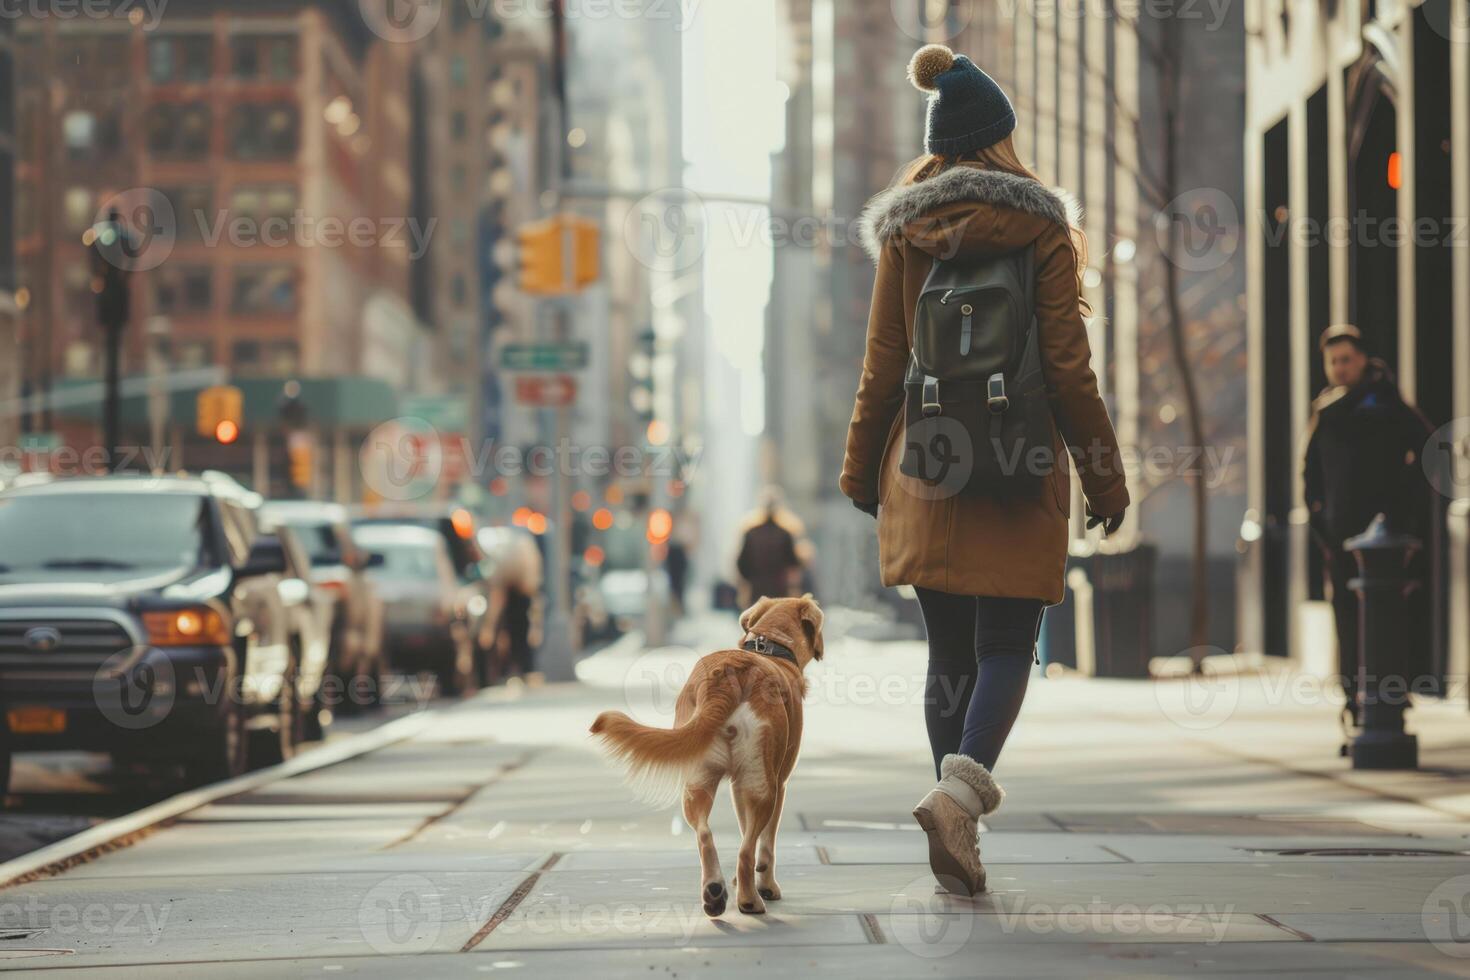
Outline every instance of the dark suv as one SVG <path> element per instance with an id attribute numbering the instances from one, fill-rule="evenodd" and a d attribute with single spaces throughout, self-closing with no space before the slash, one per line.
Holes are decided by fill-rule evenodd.
<path id="1" fill-rule="evenodd" d="M 182 763 L 191 780 L 200 783 L 238 775 L 248 766 L 248 732 L 280 727 L 281 691 L 294 670 L 279 577 L 251 564 L 257 522 L 238 489 L 195 477 L 80 477 L 0 492 L 0 701 L 13 750 L 85 750 L 110 752 L 119 762 Z"/>

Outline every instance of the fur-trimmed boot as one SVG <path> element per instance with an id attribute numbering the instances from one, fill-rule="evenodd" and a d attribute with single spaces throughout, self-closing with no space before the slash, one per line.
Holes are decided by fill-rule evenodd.
<path id="1" fill-rule="evenodd" d="M 980 859 L 978 841 L 978 822 L 981 817 L 995 811 L 1004 797 L 1004 792 L 984 765 L 964 755 L 947 754 L 941 762 L 942 779 L 920 802 L 912 813 L 928 837 L 930 866 L 941 886 L 951 893 L 969 896 L 985 891 L 986 873 Z"/>

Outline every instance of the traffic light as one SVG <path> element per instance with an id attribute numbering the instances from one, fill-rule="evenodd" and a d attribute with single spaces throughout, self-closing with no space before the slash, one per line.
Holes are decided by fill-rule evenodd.
<path id="1" fill-rule="evenodd" d="M 307 433 L 301 432 L 293 432 L 288 435 L 287 443 L 291 486 L 303 491 L 310 491 L 313 481 L 314 451 L 313 438 Z"/>
<path id="2" fill-rule="evenodd" d="M 636 339 L 636 347 L 630 358 L 629 371 L 632 378 L 632 384 L 629 390 L 629 402 L 640 428 L 645 428 L 653 421 L 655 413 L 654 362 L 656 347 L 656 333 L 650 328 L 641 332 Z"/>
<path id="3" fill-rule="evenodd" d="M 519 284 L 522 291 L 531 295 L 556 296 L 574 293 L 598 280 L 600 273 L 600 227 L 594 222 L 574 215 L 562 214 L 522 226 L 516 234 L 520 249 L 520 269 Z"/>
<path id="4" fill-rule="evenodd" d="M 196 407 L 196 431 L 202 436 L 215 439 L 222 444 L 231 444 L 237 440 L 242 429 L 243 395 L 238 387 L 227 385 L 217 385 L 198 392 Z"/>

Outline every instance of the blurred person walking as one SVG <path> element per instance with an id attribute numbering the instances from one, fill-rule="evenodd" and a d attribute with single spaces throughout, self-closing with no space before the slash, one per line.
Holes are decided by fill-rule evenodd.
<path id="1" fill-rule="evenodd" d="M 1121 526 L 1129 499 L 1115 435 L 1091 367 L 1079 278 L 1086 266 L 1085 241 L 1066 204 L 1019 160 L 1011 138 L 1017 118 L 1002 88 L 967 58 L 931 44 L 913 56 L 908 77 L 929 96 L 926 155 L 911 163 L 864 211 L 862 233 L 876 270 L 865 357 L 847 442 L 840 487 L 859 509 L 877 517 L 882 584 L 913 586 L 918 594 L 930 649 L 924 710 L 938 783 L 913 812 L 929 837 L 931 867 L 943 888 L 966 895 L 984 890 L 985 873 L 978 850 L 977 820 L 996 809 L 1004 794 L 991 773 L 1024 699 L 1044 605 L 1061 602 L 1067 549 L 1070 491 L 1067 447 L 1073 447 L 1091 521 L 1111 535 Z M 921 362 L 915 331 L 923 309 L 924 343 L 958 364 L 991 346 L 993 357 L 1013 366 L 1021 349 L 1039 368 L 1029 375 L 996 373 L 963 383 L 940 379 L 941 367 L 905 379 Z M 995 490 L 968 482 L 960 489 L 936 486 L 924 471 L 923 452 L 943 453 L 946 471 L 967 417 L 990 435 L 970 443 L 996 453 L 970 452 L 975 471 L 1000 470 Z M 997 301 L 972 287 L 925 291 L 933 274 L 1001 266 L 1005 260 L 1023 285 L 974 317 L 973 310 Z M 1006 469 L 998 457 L 1013 416 L 1042 442 L 1053 463 L 1044 473 Z M 905 442 L 910 415 L 922 405 L 922 417 L 962 428 L 921 443 Z M 1004 323 L 1021 330 L 1019 349 L 1001 334 Z M 952 335 L 934 323 L 954 316 Z"/>
<path id="2" fill-rule="evenodd" d="M 1354 556 L 1343 547 L 1346 540 L 1365 531 L 1377 514 L 1384 513 L 1393 529 L 1427 541 L 1429 510 L 1418 458 L 1433 428 L 1402 396 L 1393 373 L 1383 360 L 1369 355 L 1358 327 L 1344 323 L 1326 329 L 1319 340 L 1327 384 L 1313 402 L 1304 457 L 1304 492 L 1312 533 L 1322 551 L 1338 639 L 1338 678 L 1345 698 L 1343 721 L 1346 728 L 1357 725 L 1361 694 L 1358 672 L 1359 644 L 1359 601 L 1349 582 L 1359 574 Z M 1422 586 L 1424 553 L 1422 548 L 1411 564 L 1411 588 Z M 1409 649 L 1422 649 L 1425 644 L 1408 644 Z"/>
<path id="3" fill-rule="evenodd" d="M 783 505 L 781 491 L 769 487 L 764 493 L 761 505 L 746 521 L 742 530 L 741 545 L 736 565 L 741 581 L 740 607 L 747 607 L 763 596 L 772 598 L 795 597 L 801 595 L 802 575 L 801 543 L 805 535 L 805 528 L 801 521 Z"/>

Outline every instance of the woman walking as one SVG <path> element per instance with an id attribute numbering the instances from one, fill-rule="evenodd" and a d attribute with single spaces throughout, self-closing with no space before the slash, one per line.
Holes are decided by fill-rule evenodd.
<path id="1" fill-rule="evenodd" d="M 1071 494 L 1068 469 L 1076 466 L 1086 499 L 1090 526 L 1116 532 L 1129 503 L 1117 442 L 1092 370 L 1080 290 L 1086 243 L 1066 205 L 1020 162 L 1011 139 L 1017 121 L 1006 93 L 970 60 L 940 45 L 928 45 L 913 56 L 908 76 L 930 95 L 925 155 L 909 165 L 891 187 L 873 199 L 863 215 L 863 241 L 877 268 L 862 374 L 847 441 L 841 488 L 857 507 L 877 517 L 883 585 L 912 585 L 918 594 L 930 648 L 924 712 L 939 782 L 913 812 L 929 837 L 931 866 L 944 889 L 964 895 L 984 891 L 985 873 L 978 851 L 978 819 L 996 809 L 1004 794 L 991 773 L 1022 704 L 1044 606 L 1062 601 Z M 941 336 L 931 324 L 954 307 L 935 305 L 925 289 L 937 264 L 977 266 L 1006 255 L 1023 256 L 1034 318 L 1027 317 L 1045 386 L 1037 393 L 1054 463 L 1022 492 L 939 487 L 903 458 L 931 444 L 904 440 L 917 415 L 958 418 L 965 413 L 950 404 L 943 369 L 920 367 L 915 342 L 916 311 L 923 311 L 923 337 Z M 982 381 L 975 418 L 1005 417 L 1023 396 L 1005 391 L 1008 379 L 997 373 Z M 972 320 L 980 320 L 975 343 L 983 348 L 991 321 L 973 317 L 966 302 L 962 340 L 945 341 L 938 358 L 970 356 Z M 943 305 L 965 289 L 950 289 L 936 300 Z"/>

